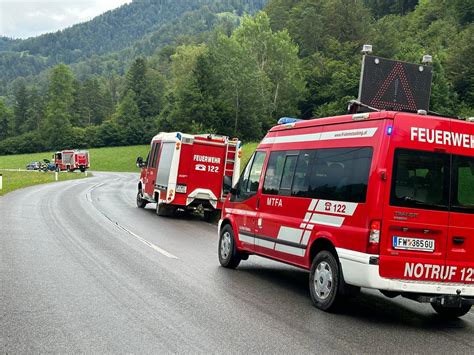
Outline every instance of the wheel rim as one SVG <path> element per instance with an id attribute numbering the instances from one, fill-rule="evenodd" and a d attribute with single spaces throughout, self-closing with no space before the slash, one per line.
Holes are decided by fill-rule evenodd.
<path id="1" fill-rule="evenodd" d="M 331 293 L 333 286 L 333 279 L 332 270 L 330 266 L 327 262 L 323 261 L 317 265 L 316 270 L 314 276 L 314 286 L 316 294 L 320 299 L 324 300 L 328 298 Z"/>
<path id="2" fill-rule="evenodd" d="M 220 250 L 221 254 L 221 256 L 223 259 L 227 259 L 229 256 L 231 252 L 231 246 L 232 241 L 230 233 L 226 231 L 226 232 L 223 233 L 222 237 Z"/>
<path id="3" fill-rule="evenodd" d="M 137 195 L 137 203 L 140 204 L 142 200 L 141 196 L 141 192 L 139 191 Z"/>

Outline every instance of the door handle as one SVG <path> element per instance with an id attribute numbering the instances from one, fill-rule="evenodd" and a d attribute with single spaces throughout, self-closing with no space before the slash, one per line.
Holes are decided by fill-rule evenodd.
<path id="1" fill-rule="evenodd" d="M 256 201 L 256 209 L 259 209 L 260 199 L 261 198 L 257 198 Z"/>
<path id="2" fill-rule="evenodd" d="M 465 239 L 464 237 L 458 236 L 453 236 L 452 241 L 453 239 L 453 243 L 459 245 L 464 243 Z"/>

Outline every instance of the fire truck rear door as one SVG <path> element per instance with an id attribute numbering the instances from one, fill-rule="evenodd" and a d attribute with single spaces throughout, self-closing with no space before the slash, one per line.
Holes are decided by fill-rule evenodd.
<path id="1" fill-rule="evenodd" d="M 147 164 L 147 170 L 145 180 L 145 194 L 150 197 L 153 197 L 155 181 L 156 181 L 157 170 L 158 158 L 161 144 L 158 142 L 153 142 L 152 148 Z"/>

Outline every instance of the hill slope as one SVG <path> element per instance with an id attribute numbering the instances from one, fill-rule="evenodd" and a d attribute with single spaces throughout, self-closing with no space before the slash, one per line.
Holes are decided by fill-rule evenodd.
<path id="1" fill-rule="evenodd" d="M 138 40 L 155 32 L 162 34 L 165 29 L 172 27 L 184 17 L 199 11 L 209 14 L 208 19 L 198 18 L 202 22 L 189 25 L 201 25 L 191 29 L 193 32 L 208 28 L 212 21 L 212 15 L 224 12 L 233 12 L 239 15 L 243 13 L 253 13 L 262 8 L 267 0 L 134 0 L 133 2 L 107 12 L 87 22 L 75 25 L 67 29 L 23 40 L 13 40 L 5 38 L 0 38 L 0 83 L 5 84 L 17 78 L 37 74 L 43 70 L 61 62 L 68 64 L 77 63 L 93 56 L 107 55 L 124 49 L 131 46 Z M 157 46 L 161 45 L 159 38 L 152 43 Z"/>

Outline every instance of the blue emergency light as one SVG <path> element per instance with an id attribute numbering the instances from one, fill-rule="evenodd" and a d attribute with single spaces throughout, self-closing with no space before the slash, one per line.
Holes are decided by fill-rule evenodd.
<path id="1" fill-rule="evenodd" d="M 279 119 L 277 123 L 280 125 L 285 124 L 293 123 L 295 122 L 302 121 L 302 119 L 293 118 L 289 117 L 283 117 Z"/>

